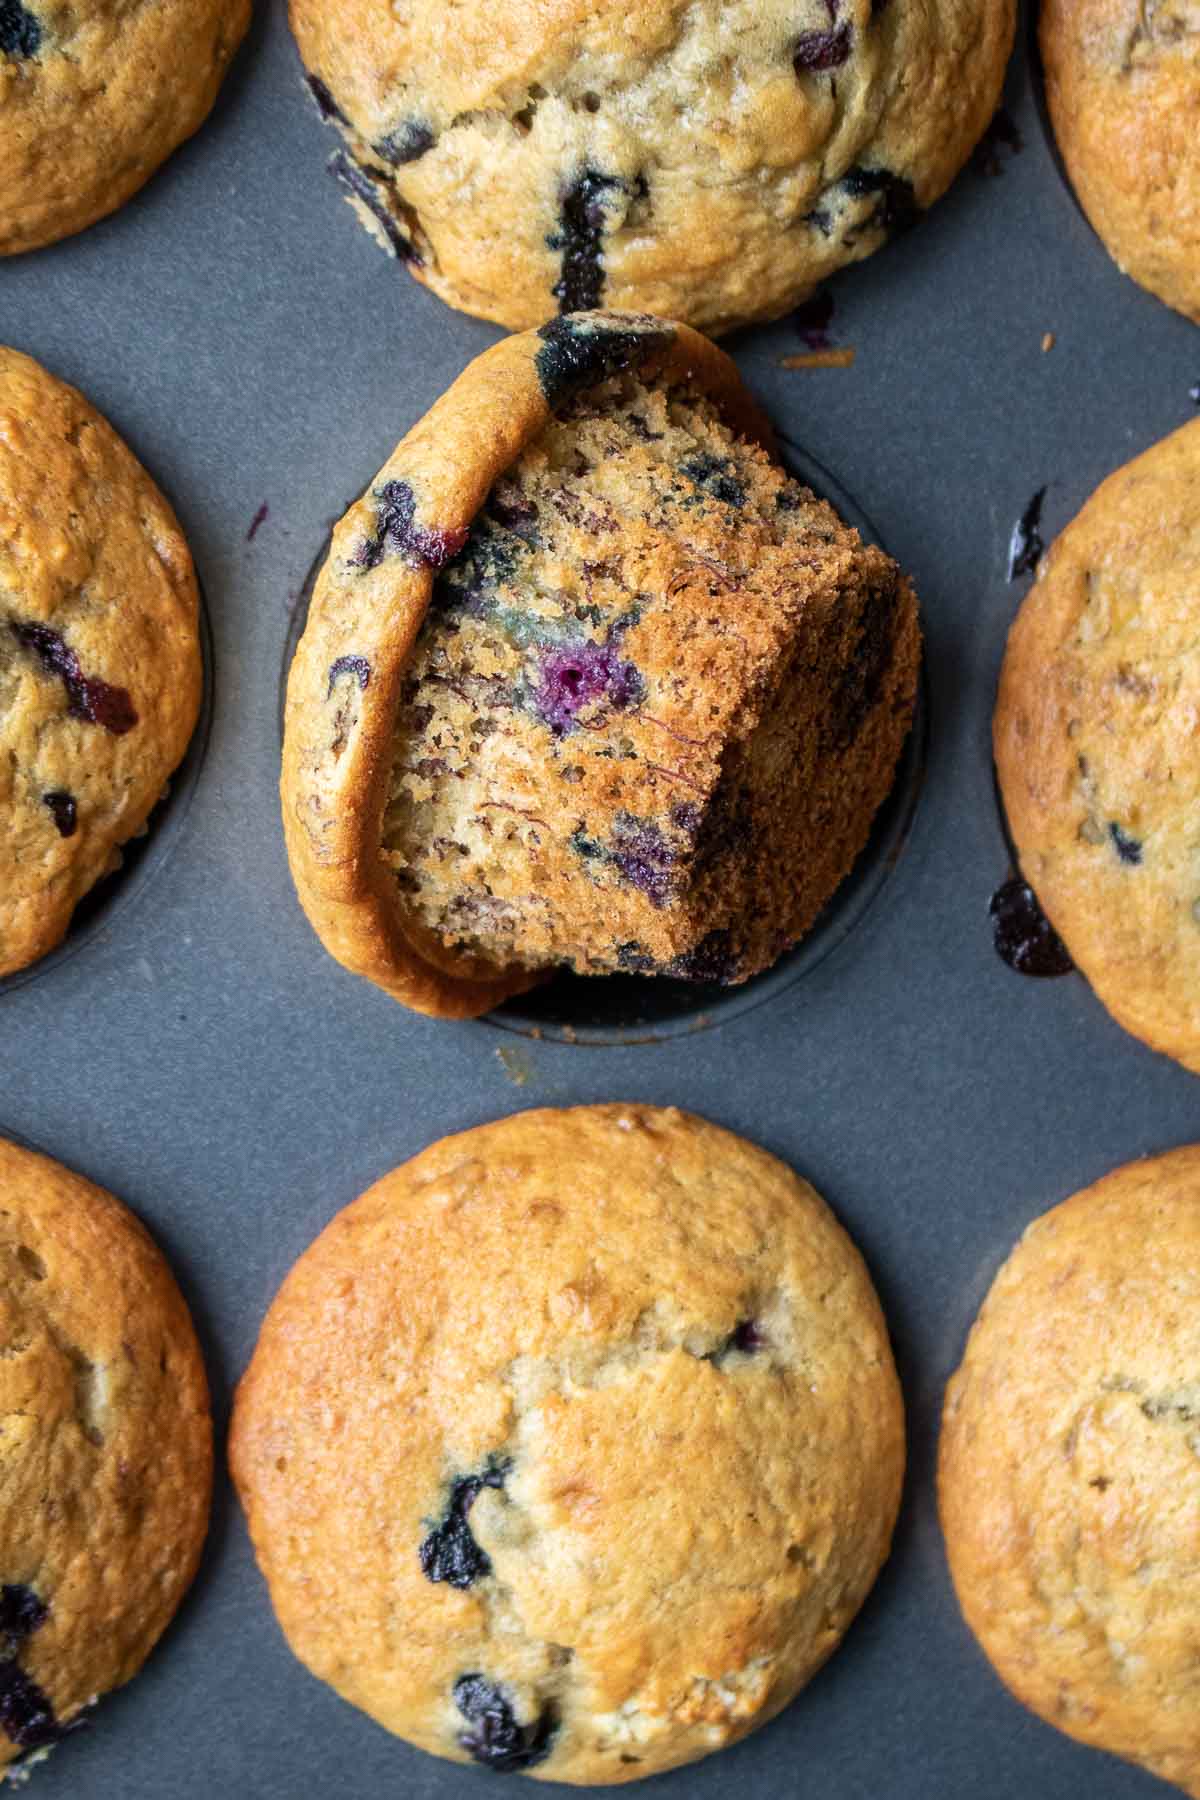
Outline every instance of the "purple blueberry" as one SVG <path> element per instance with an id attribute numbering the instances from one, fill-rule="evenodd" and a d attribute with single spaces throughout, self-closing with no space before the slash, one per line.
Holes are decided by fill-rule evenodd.
<path id="1" fill-rule="evenodd" d="M 23 1584 L 4 1584 L 0 1589 L 0 1635 L 4 1653 L 0 1660 L 0 1728 L 21 1750 L 30 1751 L 51 1745 L 85 1724 L 81 1718 L 63 1726 L 57 1721 L 51 1701 L 38 1684 L 21 1669 L 17 1659 L 22 1646 L 46 1621 L 50 1609 L 31 1588 Z"/>
<path id="2" fill-rule="evenodd" d="M 54 790 L 43 794 L 42 799 L 51 814 L 60 836 L 68 838 L 75 834 L 77 827 L 77 804 L 74 796 L 65 790 Z"/>
<path id="3" fill-rule="evenodd" d="M 25 60 L 33 58 L 41 47 L 42 29 L 38 18 L 18 0 L 0 0 L 0 52 L 13 58 Z"/>
<path id="4" fill-rule="evenodd" d="M 1002 960 L 1017 973 L 1042 978 L 1061 976 L 1072 972 L 1074 965 L 1067 949 L 1042 910 L 1032 889 L 1018 876 L 997 889 L 990 903 L 995 948 Z"/>
<path id="5" fill-rule="evenodd" d="M 796 41 L 793 53 L 793 65 L 797 75 L 829 71 L 842 66 L 851 54 L 853 30 L 847 21 L 827 31 L 814 30 L 802 33 Z"/>
<path id="6" fill-rule="evenodd" d="M 664 906 L 671 895 L 672 871 L 677 861 L 676 853 L 666 840 L 657 824 L 623 812 L 615 818 L 611 854 L 612 860 L 626 880 L 646 895 L 656 907 Z"/>
<path id="7" fill-rule="evenodd" d="M 377 507 L 375 534 L 363 542 L 353 559 L 360 568 L 371 569 L 377 567 L 387 554 L 402 554 L 409 560 L 438 571 L 457 554 L 468 540 L 467 528 L 444 529 L 420 525 L 415 518 L 415 500 L 410 484 L 401 480 L 391 480 L 373 492 Z"/>
<path id="8" fill-rule="evenodd" d="M 394 167 L 417 161 L 432 148 L 435 142 L 435 134 L 428 124 L 421 120 L 409 119 L 372 145 L 378 155 Z"/>
<path id="9" fill-rule="evenodd" d="M 1035 571 L 1045 551 L 1045 543 L 1040 530 L 1043 505 L 1047 489 L 1044 485 L 1034 493 L 1013 529 L 1010 539 L 1008 577 L 1010 582 Z"/>
<path id="10" fill-rule="evenodd" d="M 527 1725 L 518 1723 L 512 1704 L 500 1688 L 477 1671 L 461 1675 L 454 1683 L 453 1694 L 456 1706 L 467 1722 L 467 1729 L 459 1734 L 459 1744 L 477 1762 L 498 1772 L 511 1772 L 527 1769 L 544 1760 L 549 1753 L 558 1724 L 558 1715 L 553 1706 L 546 1706 L 536 1720 Z"/>
<path id="11" fill-rule="evenodd" d="M 730 985 L 736 981 L 739 971 L 739 960 L 734 950 L 730 932 L 722 927 L 710 932 L 691 950 L 674 959 L 666 971 L 675 979 L 715 985 Z"/>
<path id="12" fill-rule="evenodd" d="M 473 1538 L 467 1516 L 483 1487 L 502 1489 L 510 1464 L 493 1464 L 480 1474 L 460 1478 L 453 1483 L 446 1512 L 442 1520 L 419 1545 L 418 1554 L 422 1571 L 432 1583 L 444 1582 L 458 1589 L 468 1589 L 478 1580 L 491 1574 L 491 1559 Z"/>
<path id="13" fill-rule="evenodd" d="M 721 457 L 704 450 L 680 465 L 681 473 L 715 498 L 735 508 L 739 508 L 745 505 L 745 490 L 741 483 L 730 473 L 732 466 L 730 459 Z"/>
<path id="14" fill-rule="evenodd" d="M 867 223 L 869 227 L 878 229 L 888 234 L 900 233 L 916 221 L 920 211 L 911 182 L 886 169 L 857 166 L 849 171 L 841 180 L 842 190 L 851 198 L 877 197 L 877 204 Z"/>
<path id="15" fill-rule="evenodd" d="M 582 643 L 573 646 L 552 648 L 542 652 L 538 683 L 532 699 L 537 713 L 557 737 L 565 736 L 575 729 L 579 712 L 596 701 L 606 701 L 618 712 L 637 704 L 643 696 L 645 686 L 635 665 L 620 658 L 611 644 Z"/>
<path id="16" fill-rule="evenodd" d="M 46 1603 L 26 1584 L 3 1584 L 0 1588 L 0 1638 L 3 1642 L 7 1657 L 13 1657 L 22 1643 L 42 1626 L 47 1619 L 49 1610 Z"/>
<path id="17" fill-rule="evenodd" d="M 338 105 L 327 85 L 317 76 L 310 74 L 305 78 L 311 95 L 324 122 L 335 120 L 344 125 L 350 125 L 346 115 Z"/>
<path id="18" fill-rule="evenodd" d="M 138 723 L 138 716 L 127 691 L 95 677 L 87 677 L 82 672 L 78 658 L 58 632 L 43 624 L 18 622 L 12 628 L 21 646 L 36 655 L 45 671 L 61 678 L 66 692 L 70 716 L 101 726 L 114 735 L 124 735 Z"/>
<path id="19" fill-rule="evenodd" d="M 577 321 L 570 317 L 556 317 L 538 330 L 543 343 L 535 357 L 535 368 L 544 397 L 550 407 L 557 407 L 573 394 L 648 359 L 654 353 L 668 348 L 674 339 L 674 328 L 647 314 L 634 326 L 624 323 L 616 329 Z"/>
<path id="20" fill-rule="evenodd" d="M 327 698 L 331 696 L 336 683 L 343 675 L 350 674 L 357 680 L 360 690 L 365 691 L 369 684 L 371 672 L 370 665 L 367 659 L 358 655 L 344 655 L 336 659 L 329 668 Z"/>
<path id="21" fill-rule="evenodd" d="M 368 210 L 380 228 L 390 249 L 399 260 L 420 266 L 422 259 L 411 240 L 402 230 L 384 192 L 385 176 L 374 177 L 366 171 L 344 150 L 338 150 L 330 160 L 328 166 L 335 179 Z"/>
<path id="22" fill-rule="evenodd" d="M 602 250 L 610 195 L 623 186 L 619 178 L 604 175 L 592 169 L 585 169 L 565 190 L 561 199 L 559 229 L 546 239 L 549 248 L 562 252 L 561 275 L 552 288 L 562 314 L 589 310 L 600 306 L 605 281 Z"/>
<path id="23" fill-rule="evenodd" d="M 1127 865 L 1134 866 L 1140 865 L 1143 859 L 1143 846 L 1140 840 L 1125 832 L 1117 821 L 1110 821 L 1108 829 L 1110 838 L 1120 860 Z"/>

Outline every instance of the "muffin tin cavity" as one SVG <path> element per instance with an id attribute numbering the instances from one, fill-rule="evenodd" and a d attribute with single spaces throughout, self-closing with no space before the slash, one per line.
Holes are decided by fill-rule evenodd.
<path id="1" fill-rule="evenodd" d="M 206 753 L 211 720 L 213 663 L 212 636 L 204 596 L 201 589 L 198 625 L 203 667 L 203 691 L 197 724 L 185 758 L 168 781 L 142 832 L 121 846 L 118 866 L 79 901 L 66 936 L 54 951 L 0 981 L 0 998 L 47 974 L 111 928 L 167 861 L 181 837 Z M 34 641 L 28 652 L 62 678 L 73 713 L 102 729 L 121 732 L 131 726 L 129 697 L 123 690 L 87 677 L 69 651 L 59 652 L 60 639 L 47 647 Z M 64 790 L 52 790 L 42 797 L 61 836 L 72 837 L 77 827 L 76 797 Z M 46 632 L 39 635 L 52 640 L 57 634 Z"/>

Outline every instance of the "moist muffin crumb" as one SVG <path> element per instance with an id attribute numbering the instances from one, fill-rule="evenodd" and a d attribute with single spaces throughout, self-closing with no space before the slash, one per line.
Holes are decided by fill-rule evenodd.
<path id="1" fill-rule="evenodd" d="M 769 429 L 720 351 L 684 327 L 632 314 L 578 314 L 506 342 L 476 361 L 402 444 L 335 533 L 289 681 L 282 795 L 292 870 L 308 913 L 334 955 L 423 1011 L 475 1013 L 559 967 L 735 984 L 763 970 L 807 931 L 863 847 L 910 728 L 920 654 L 915 595 L 902 573 L 773 460 Z"/>

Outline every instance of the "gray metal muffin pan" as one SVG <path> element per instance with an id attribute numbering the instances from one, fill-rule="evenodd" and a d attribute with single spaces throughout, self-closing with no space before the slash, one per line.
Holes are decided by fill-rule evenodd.
<path id="1" fill-rule="evenodd" d="M 222 1434 L 231 1390 L 282 1274 L 334 1211 L 432 1138 L 526 1106 L 621 1098 L 684 1105 L 756 1139 L 804 1171 L 828 1198 L 867 1255 L 888 1313 L 910 1411 L 911 1471 L 893 1557 L 842 1650 L 782 1718 L 738 1747 L 657 1781 L 662 1796 L 952 1796 L 1120 1800 L 1156 1791 L 1149 1777 L 1071 1744 L 1008 1700 L 959 1620 L 942 1556 L 932 1486 L 940 1393 L 996 1266 L 1031 1217 L 1125 1159 L 1200 1137 L 1200 1083 L 1120 1033 L 1078 976 L 1040 982 L 1015 976 L 993 953 L 987 901 L 1008 870 L 989 761 L 990 708 L 1006 630 L 1023 589 L 1005 579 L 1009 532 L 1033 491 L 1047 483 L 1046 530 L 1057 530 L 1110 469 L 1195 414 L 1200 333 L 1121 278 L 1072 202 L 1046 141 L 1022 32 L 1007 99 L 1025 145 L 990 178 L 969 170 L 916 231 L 835 282 L 835 338 L 858 353 L 850 369 L 785 371 L 779 359 L 802 348 L 791 322 L 738 335 L 728 346 L 782 431 L 842 482 L 915 578 L 923 604 L 931 728 L 921 803 L 902 855 L 866 914 L 831 954 L 708 1031 L 597 1048 L 418 1018 L 340 970 L 318 946 L 292 897 L 277 818 L 278 683 L 291 614 L 330 523 L 403 432 L 496 331 L 445 309 L 381 256 L 322 171 L 333 144 L 304 96 L 280 1 L 262 7 L 208 127 L 119 215 L 60 247 L 0 265 L 0 337 L 81 386 L 119 428 L 177 503 L 205 585 L 213 635 L 212 721 L 189 805 L 171 807 L 133 882 L 106 901 L 77 948 L 0 993 L 0 1124 L 109 1186 L 138 1210 L 173 1260 L 203 1335 Z M 141 1675 L 32 1777 L 43 1800 L 199 1800 L 214 1793 L 276 1800 L 302 1793 L 437 1800 L 480 1794 L 496 1777 L 430 1759 L 391 1738 L 307 1675 L 280 1638 L 225 1479 L 220 1480 L 204 1568 L 178 1620 Z"/>

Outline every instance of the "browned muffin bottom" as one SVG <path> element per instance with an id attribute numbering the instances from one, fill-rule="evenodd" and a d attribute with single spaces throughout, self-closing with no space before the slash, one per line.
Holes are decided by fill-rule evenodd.
<path id="1" fill-rule="evenodd" d="M 898 570 L 757 447 L 737 440 L 704 393 L 624 374 L 597 387 L 553 418 L 494 487 L 462 553 L 441 573 L 409 667 L 397 720 L 382 846 L 409 909 L 446 948 L 491 962 L 597 973 L 626 970 L 729 983 L 757 974 L 806 931 L 861 849 L 887 789 L 912 715 L 919 644 L 913 591 Z"/>

